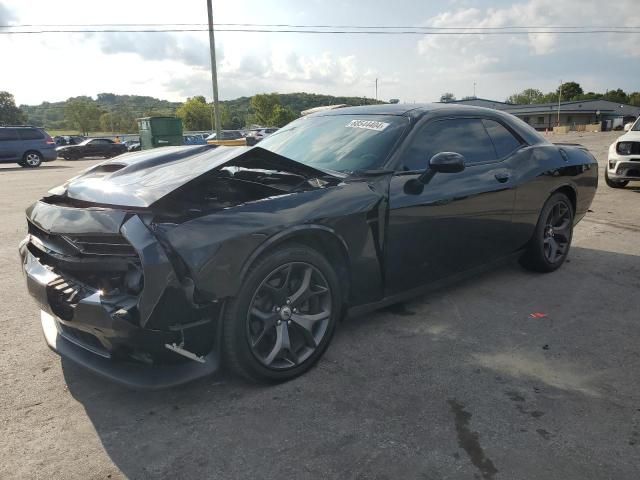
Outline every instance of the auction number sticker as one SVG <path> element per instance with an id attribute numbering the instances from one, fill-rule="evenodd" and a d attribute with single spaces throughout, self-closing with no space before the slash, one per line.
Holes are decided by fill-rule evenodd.
<path id="1" fill-rule="evenodd" d="M 383 131 L 391 124 L 383 122 L 370 120 L 351 120 L 345 127 L 352 128 L 356 128 L 372 130 L 377 131 Z"/>

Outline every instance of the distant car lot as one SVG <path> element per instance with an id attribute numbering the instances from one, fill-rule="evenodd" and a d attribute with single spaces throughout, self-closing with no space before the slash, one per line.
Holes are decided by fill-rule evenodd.
<path id="1" fill-rule="evenodd" d="M 635 478 L 640 468 L 640 358 L 637 345 L 640 332 L 634 301 L 640 288 L 640 201 L 640 188 L 610 189 L 602 181 L 609 146 L 620 132 L 597 134 L 572 134 L 553 137 L 553 141 L 585 144 L 599 159 L 601 184 L 590 214 L 577 226 L 568 265 L 546 277 L 528 273 L 515 266 L 501 268 L 469 281 L 341 325 L 332 346 L 317 368 L 295 381 L 273 387 L 257 387 L 224 378 L 210 379 L 160 394 L 127 391 L 87 374 L 48 351 L 42 342 L 39 321 L 23 284 L 15 248 L 25 232 L 24 208 L 50 188 L 101 160 L 55 161 L 31 172 L 14 165 L 0 165 L 0 211 L 4 222 L 0 232 L 0 304 L 4 305 L 0 361 L 0 421 L 6 434 L 0 448 L 0 478 L 253 478 L 367 478 L 620 479 Z M 532 312 L 546 315 L 531 319 Z"/>

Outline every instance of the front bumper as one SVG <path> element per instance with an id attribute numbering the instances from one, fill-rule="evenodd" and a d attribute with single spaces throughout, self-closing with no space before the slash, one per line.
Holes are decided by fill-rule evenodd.
<path id="1" fill-rule="evenodd" d="M 150 390 L 174 387 L 215 373 L 219 367 L 219 360 L 213 351 L 204 357 L 205 363 L 187 362 L 159 366 L 147 365 L 131 362 L 115 361 L 109 357 L 98 353 L 64 334 L 61 330 L 61 321 L 49 313 L 41 310 L 41 323 L 46 343 L 55 352 L 61 356 L 87 369 L 92 372 L 129 388 Z"/>
<path id="2" fill-rule="evenodd" d="M 609 179 L 616 181 L 640 181 L 640 155 L 635 155 L 623 156 L 610 153 L 606 167 Z"/>
<path id="3" fill-rule="evenodd" d="M 151 389 L 171 387 L 214 373 L 219 367 L 218 348 L 201 349 L 204 363 L 189 360 L 167 349 L 165 345 L 186 343 L 185 348 L 190 349 L 190 340 L 207 332 L 213 341 L 215 335 L 211 324 L 194 327 L 187 324 L 179 324 L 173 313 L 167 316 L 166 311 L 172 309 L 166 302 L 161 305 L 165 289 L 169 286 L 176 287 L 176 282 L 170 262 L 157 242 L 140 220 L 136 218 L 125 223 L 122 228 L 138 253 L 148 276 L 147 284 L 140 295 L 106 295 L 100 290 L 80 282 L 58 269 L 46 264 L 46 259 L 34 245 L 35 240 L 30 234 L 21 244 L 19 249 L 28 290 L 40 307 L 43 332 L 50 348 L 62 356 L 102 376 L 132 388 Z M 48 206 L 32 212 L 31 221 L 37 220 L 42 209 L 52 209 Z M 60 300 L 75 295 L 72 308 Z M 51 218 L 52 211 L 44 210 L 47 218 Z M 133 318 L 132 311 L 139 314 L 139 318 Z M 64 216 L 61 208 L 57 213 Z"/>

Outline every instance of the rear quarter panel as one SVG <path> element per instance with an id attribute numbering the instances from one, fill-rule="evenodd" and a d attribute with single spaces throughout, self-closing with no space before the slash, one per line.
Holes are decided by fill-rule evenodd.
<path id="1" fill-rule="evenodd" d="M 517 186 L 513 218 L 513 228 L 521 246 L 524 247 L 531 237 L 545 202 L 557 189 L 568 188 L 574 192 L 576 201 L 575 223 L 582 219 L 592 203 L 598 185 L 598 165 L 596 159 L 587 151 L 577 146 L 559 146 L 551 144 L 534 145 L 527 148 L 527 154 L 523 161 L 514 172 L 514 182 Z"/>

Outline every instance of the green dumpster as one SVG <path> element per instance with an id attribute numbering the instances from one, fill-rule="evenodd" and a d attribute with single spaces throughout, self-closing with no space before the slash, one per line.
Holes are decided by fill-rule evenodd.
<path id="1" fill-rule="evenodd" d="M 174 117 L 146 117 L 137 119 L 139 130 L 141 149 L 143 150 L 166 146 L 176 146 L 183 145 L 183 127 L 181 119 Z"/>

